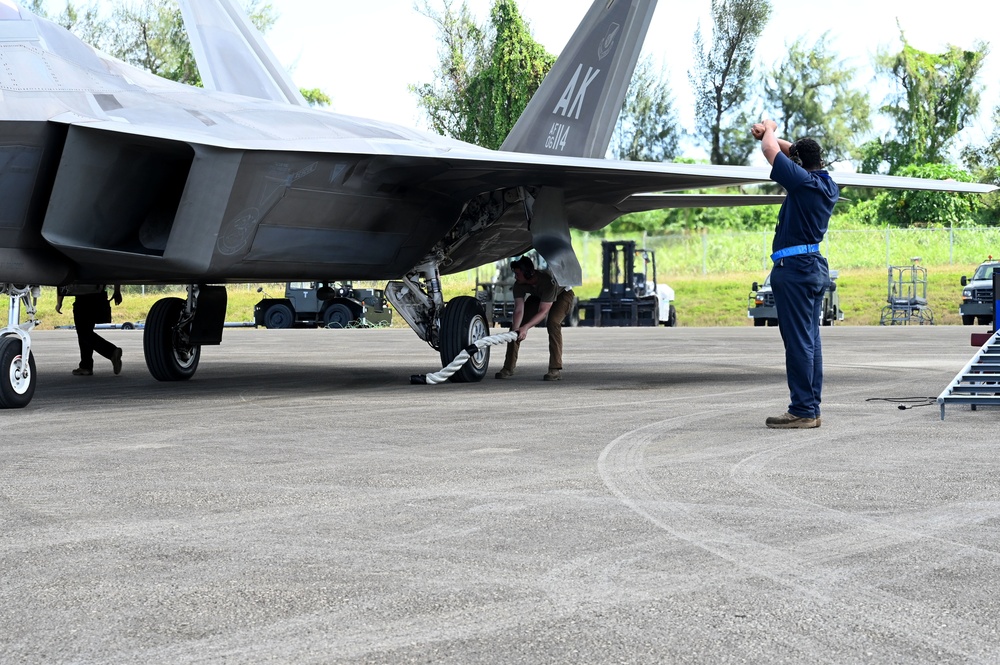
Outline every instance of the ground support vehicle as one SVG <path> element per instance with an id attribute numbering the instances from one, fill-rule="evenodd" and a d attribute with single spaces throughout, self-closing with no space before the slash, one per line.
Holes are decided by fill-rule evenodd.
<path id="1" fill-rule="evenodd" d="M 652 250 L 636 249 L 635 241 L 602 241 L 602 291 L 597 298 L 579 302 L 577 307 L 580 326 L 654 326 L 659 324 L 676 327 L 677 317 L 674 305 L 674 291 L 667 285 L 657 283 L 656 276 L 655 254 Z"/>
<path id="2" fill-rule="evenodd" d="M 284 298 L 273 298 L 266 296 L 254 306 L 254 325 L 268 328 L 315 327 L 337 328 L 387 326 L 391 321 L 392 312 L 381 289 L 355 289 L 350 281 L 331 282 L 287 282 Z"/>
<path id="3" fill-rule="evenodd" d="M 774 297 L 770 283 L 770 273 L 762 285 L 752 282 L 748 306 L 748 316 L 756 327 L 771 326 L 777 326 L 777 312 Z M 837 270 L 830 270 L 830 283 L 824 293 L 821 320 L 821 326 L 832 326 L 835 322 L 844 320 L 844 312 L 840 307 L 836 281 L 839 274 Z"/>
<path id="4" fill-rule="evenodd" d="M 994 322 L 994 291 L 993 276 L 996 272 L 1000 272 L 1000 261 L 994 261 L 991 256 L 976 269 L 971 280 L 964 276 L 960 279 L 963 288 L 962 301 L 959 310 L 964 325 L 972 325 L 977 322 L 981 325 L 988 325 Z"/>

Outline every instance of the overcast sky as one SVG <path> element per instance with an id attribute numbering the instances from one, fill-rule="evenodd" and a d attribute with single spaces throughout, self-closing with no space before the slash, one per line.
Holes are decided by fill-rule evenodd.
<path id="1" fill-rule="evenodd" d="M 404 125 L 427 128 L 407 84 L 430 82 L 438 60 L 436 36 L 432 22 L 414 10 L 414 0 L 270 0 L 280 18 L 265 37 L 280 60 L 292 69 L 292 77 L 300 87 L 320 88 L 333 98 L 333 110 L 341 113 L 376 118 Z M 920 0 L 837 0 L 829 4 L 805 0 L 772 0 L 773 14 L 758 49 L 758 56 L 768 67 L 781 60 L 788 44 L 803 35 L 811 43 L 828 30 L 833 49 L 851 65 L 866 69 L 858 85 L 869 85 L 871 56 L 881 47 L 899 49 L 897 21 L 915 48 L 936 53 L 951 44 L 970 49 L 978 39 L 987 42 L 996 34 L 1000 9 L 997 0 L 964 0 L 953 4 Z M 710 0 L 659 0 L 643 49 L 665 65 L 685 129 L 693 129 L 692 95 L 686 74 L 692 65 L 692 37 L 699 20 L 706 35 L 710 34 Z M 536 40 L 558 55 L 591 4 L 590 0 L 518 0 L 518 5 Z M 986 85 L 979 122 L 964 133 L 965 140 L 982 144 L 990 132 L 989 119 L 1000 98 L 1000 52 L 988 56 L 981 81 Z M 467 0 L 480 23 L 487 20 L 491 0 Z"/>

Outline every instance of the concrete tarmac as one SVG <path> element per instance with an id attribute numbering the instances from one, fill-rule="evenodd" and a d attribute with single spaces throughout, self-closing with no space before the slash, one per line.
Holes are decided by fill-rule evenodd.
<path id="1" fill-rule="evenodd" d="M 826 375 L 821 429 L 767 430 L 763 420 L 787 407 L 782 348 L 776 328 L 567 329 L 564 381 L 547 383 L 545 331 L 537 328 L 523 345 L 516 377 L 497 381 L 500 347 L 482 384 L 409 385 L 409 376 L 439 370 L 437 354 L 408 330 L 227 330 L 220 347 L 205 347 L 197 376 L 185 383 L 157 383 L 144 368 L 141 331 L 103 331 L 125 351 L 122 376 L 99 358 L 94 377 L 70 376 L 79 359 L 72 331 L 42 331 L 32 336 L 39 380 L 29 407 L 0 413 L 4 433 L 0 447 L 0 663 L 997 663 L 1000 659 L 1000 410 L 951 405 L 943 422 L 933 401 L 972 356 L 968 327 L 836 327 L 823 329 Z"/>

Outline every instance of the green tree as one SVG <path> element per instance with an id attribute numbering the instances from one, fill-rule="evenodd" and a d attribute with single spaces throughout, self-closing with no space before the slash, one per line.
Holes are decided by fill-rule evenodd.
<path id="1" fill-rule="evenodd" d="M 456 11 L 449 0 L 444 0 L 442 12 L 433 11 L 428 0 L 417 8 L 438 25 L 440 63 L 433 83 L 411 85 L 409 89 L 419 97 L 418 103 L 424 110 L 434 131 L 458 139 L 493 149 L 501 145 L 555 60 L 531 35 L 514 0 L 493 0 L 489 24 L 485 27 L 477 26 L 465 3 Z"/>
<path id="2" fill-rule="evenodd" d="M 110 26 L 99 34 L 96 46 L 104 52 L 164 78 L 192 85 L 201 85 L 201 79 L 184 25 L 179 6 L 173 2 L 160 2 L 156 0 L 143 0 L 134 3 L 116 2 L 111 12 Z"/>
<path id="3" fill-rule="evenodd" d="M 967 167 L 978 175 L 981 182 L 990 182 L 1000 185 L 1000 105 L 993 110 L 992 122 L 993 126 L 993 132 L 984 145 L 968 145 L 963 152 L 963 159 Z"/>
<path id="4" fill-rule="evenodd" d="M 439 46 L 438 50 L 439 64 L 432 83 L 411 84 L 408 89 L 418 96 L 418 104 L 427 115 L 431 128 L 441 135 L 457 137 L 464 131 L 465 121 L 463 102 L 468 90 L 470 77 L 485 48 L 484 30 L 477 25 L 466 3 L 454 10 L 452 0 L 443 0 L 443 8 L 440 12 L 432 8 L 430 0 L 424 0 L 416 9 L 437 26 Z"/>
<path id="5" fill-rule="evenodd" d="M 471 78 L 466 101 L 469 116 L 465 134 L 460 139 L 490 148 L 499 148 L 555 61 L 554 57 L 535 41 L 523 19 L 514 0 L 494 0 L 491 12 L 491 47 L 484 65 Z"/>
<path id="6" fill-rule="evenodd" d="M 858 138 L 871 130 L 870 104 L 867 92 L 851 88 L 858 69 L 847 65 L 829 50 L 828 33 L 824 34 L 810 47 L 800 37 L 789 47 L 786 57 L 769 72 L 764 83 L 766 104 L 780 128 L 780 135 L 792 141 L 807 136 L 814 138 L 823 147 L 827 163 L 846 160 L 858 154 Z"/>
<path id="7" fill-rule="evenodd" d="M 988 45 L 978 41 L 970 51 L 950 45 L 944 53 L 934 54 L 915 49 L 909 44 L 901 30 L 902 51 L 893 54 L 880 50 L 875 59 L 876 72 L 894 83 L 894 89 L 879 110 L 894 122 L 894 133 L 884 139 L 876 139 L 864 145 L 861 171 L 869 173 L 887 172 L 895 175 L 905 166 L 948 161 L 948 153 L 955 137 L 978 112 L 981 87 L 975 82 L 988 52 Z"/>
<path id="8" fill-rule="evenodd" d="M 752 114 L 747 109 L 753 79 L 753 60 L 758 40 L 770 17 L 772 4 L 767 0 L 712 0 L 713 31 L 711 48 L 706 48 L 699 23 L 694 39 L 695 67 L 688 75 L 695 92 L 696 134 L 708 145 L 711 164 L 746 165 L 757 143 L 748 132 Z"/>
<path id="9" fill-rule="evenodd" d="M 663 161 L 672 160 L 677 156 L 681 132 L 671 90 L 664 69 L 656 72 L 651 58 L 647 56 L 638 61 L 613 134 L 609 153 L 618 159 L 637 161 Z"/>
<path id="10" fill-rule="evenodd" d="M 922 226 L 967 226 L 975 224 L 984 205 L 982 197 L 978 195 L 917 190 L 884 190 L 876 196 L 878 219 L 882 222 L 901 227 Z M 952 165 L 937 164 L 907 165 L 898 169 L 898 175 L 943 180 L 948 179 L 963 182 L 975 181 L 970 173 Z"/>
<path id="11" fill-rule="evenodd" d="M 331 98 L 320 89 L 316 88 L 308 89 L 303 88 L 299 91 L 310 106 L 321 107 L 329 106 L 332 102 Z"/>

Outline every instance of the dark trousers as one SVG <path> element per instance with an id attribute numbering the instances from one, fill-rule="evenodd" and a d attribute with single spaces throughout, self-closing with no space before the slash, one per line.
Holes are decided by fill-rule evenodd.
<path id="1" fill-rule="evenodd" d="M 80 368 L 92 370 L 94 364 L 93 355 L 95 351 L 103 357 L 110 359 L 117 347 L 94 332 L 95 325 L 106 317 L 108 299 L 106 294 L 101 293 L 75 296 L 73 307 L 74 326 L 77 334 L 81 357 Z"/>
<path id="2" fill-rule="evenodd" d="M 827 260 L 817 253 L 781 258 L 772 268 L 770 281 L 774 296 L 780 334 L 785 347 L 786 373 L 790 396 L 789 413 L 799 417 L 819 418 L 823 375 L 820 322 L 824 292 L 830 282 Z"/>
<path id="3" fill-rule="evenodd" d="M 562 333 L 562 323 L 572 307 L 574 295 L 573 290 L 565 290 L 560 295 L 549 310 L 546 321 L 549 344 L 549 370 L 561 370 L 563 346 Z M 520 341 L 508 343 L 504 365 L 504 369 L 513 371 L 517 363 Z M 522 321 L 528 321 L 537 314 L 540 301 L 537 296 L 529 296 L 525 302 L 524 311 Z"/>

